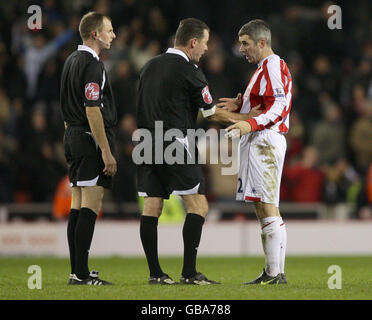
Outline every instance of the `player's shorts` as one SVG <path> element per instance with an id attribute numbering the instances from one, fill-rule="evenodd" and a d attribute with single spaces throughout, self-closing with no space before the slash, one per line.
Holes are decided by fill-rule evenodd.
<path id="1" fill-rule="evenodd" d="M 279 208 L 280 185 L 285 155 L 286 149 L 286 141 L 284 135 L 271 130 L 264 130 L 255 132 L 242 136 L 239 146 L 239 161 L 238 180 L 236 200 L 250 202 L 260 202 L 272 204 Z"/>
<path id="2" fill-rule="evenodd" d="M 201 166 L 194 160 L 192 164 L 186 162 L 189 155 L 182 141 L 180 143 L 176 142 L 178 150 L 184 148 L 185 150 L 180 157 L 184 159 L 183 163 L 178 162 L 173 164 L 168 164 L 164 161 L 160 164 L 155 164 L 155 160 L 150 164 L 139 164 L 137 168 L 138 190 L 138 195 L 145 197 L 159 197 L 167 200 L 171 194 L 178 195 L 205 194 L 205 186 L 204 177 Z M 153 161 L 155 158 L 155 153 L 159 146 L 152 141 L 152 151 Z M 174 140 L 171 142 L 163 142 L 163 157 L 165 154 L 165 150 Z M 197 147 L 196 150 L 196 154 L 198 155 Z"/>
<path id="3" fill-rule="evenodd" d="M 78 187 L 101 186 L 108 189 L 112 189 L 113 183 L 113 179 L 111 176 L 107 176 L 102 172 L 105 166 L 102 157 L 101 151 L 89 128 L 85 127 L 72 126 L 68 126 L 65 131 L 64 138 L 64 148 L 65 156 L 67 161 L 70 184 L 71 187 Z M 106 134 L 110 147 L 112 153 L 114 154 L 114 145 L 115 137 L 113 129 L 106 129 Z"/>

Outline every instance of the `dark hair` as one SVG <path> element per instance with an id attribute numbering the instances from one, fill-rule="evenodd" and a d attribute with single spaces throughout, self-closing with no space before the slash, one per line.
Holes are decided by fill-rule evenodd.
<path id="1" fill-rule="evenodd" d="M 110 20 L 111 22 L 111 19 L 107 16 L 103 15 L 103 14 L 92 11 L 84 15 L 81 20 L 79 26 L 79 32 L 82 39 L 85 40 L 89 39 L 90 36 L 92 31 L 97 30 L 101 30 L 103 23 L 103 19 L 106 18 Z"/>
<path id="2" fill-rule="evenodd" d="M 178 28 L 176 32 L 174 44 L 176 46 L 180 45 L 182 46 L 186 46 L 189 40 L 193 38 L 201 39 L 202 38 L 204 34 L 204 30 L 210 31 L 209 26 L 208 28 L 207 24 L 200 20 L 193 18 L 189 18 L 181 20 Z"/>
<path id="3" fill-rule="evenodd" d="M 265 21 L 258 19 L 254 20 L 252 20 L 241 27 L 241 28 L 238 34 L 239 36 L 246 35 L 248 35 L 256 44 L 259 40 L 264 39 L 269 47 L 270 45 L 271 47 L 271 32 L 270 27 Z"/>

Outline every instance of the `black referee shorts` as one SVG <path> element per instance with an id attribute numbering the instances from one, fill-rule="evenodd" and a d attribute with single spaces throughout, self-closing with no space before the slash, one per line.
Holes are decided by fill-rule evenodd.
<path id="1" fill-rule="evenodd" d="M 186 165 L 174 164 L 173 165 L 159 164 L 155 165 L 143 164 L 138 166 L 138 195 L 148 197 L 160 197 L 164 199 L 169 199 L 170 194 L 182 195 L 199 194 L 205 194 L 205 186 L 203 174 L 200 165 Z"/>
<path id="2" fill-rule="evenodd" d="M 67 161 L 70 183 L 72 187 L 97 186 L 101 186 L 108 189 L 112 189 L 113 185 L 113 177 L 102 174 L 105 166 L 102 157 L 101 150 L 95 140 L 89 128 L 85 127 L 68 126 L 65 131 L 63 142 L 65 155 Z M 114 155 L 114 145 L 115 137 L 112 129 L 106 129 L 106 135 L 112 152 Z"/>
<path id="3" fill-rule="evenodd" d="M 137 175 L 138 181 L 138 195 L 148 197 L 160 197 L 167 200 L 171 194 L 180 195 L 205 194 L 205 186 L 204 177 L 201 166 L 199 165 L 197 161 L 191 164 L 187 164 L 187 152 L 184 152 L 184 161 L 181 163 L 168 164 L 164 162 L 163 164 L 155 164 L 154 161 L 150 164 L 142 164 L 138 165 Z M 154 152 L 157 148 L 153 141 L 152 150 Z M 165 142 L 163 151 L 171 142 Z M 183 144 L 179 144 L 179 148 L 184 148 Z M 155 153 L 153 153 L 153 159 L 155 158 Z M 196 155 L 198 153 L 196 147 Z"/>

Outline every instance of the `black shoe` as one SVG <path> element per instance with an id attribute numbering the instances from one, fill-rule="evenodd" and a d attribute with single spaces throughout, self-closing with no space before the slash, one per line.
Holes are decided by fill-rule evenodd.
<path id="1" fill-rule="evenodd" d="M 285 273 L 280 273 L 281 277 L 281 279 L 279 283 L 280 284 L 287 284 L 287 281 Z"/>
<path id="2" fill-rule="evenodd" d="M 245 285 L 258 284 L 264 285 L 271 284 L 278 284 L 283 283 L 282 281 L 282 277 L 280 273 L 274 277 L 272 276 L 267 275 L 267 274 L 264 268 L 263 271 L 260 276 L 259 276 L 255 279 L 249 282 L 244 283 Z"/>
<path id="3" fill-rule="evenodd" d="M 176 282 L 167 275 L 166 274 L 160 277 L 150 277 L 148 281 L 148 283 L 152 285 L 156 284 L 165 285 L 172 285 L 179 284 Z"/>
<path id="4" fill-rule="evenodd" d="M 113 283 L 103 280 L 98 277 L 98 271 L 92 271 L 89 275 L 87 279 L 80 279 L 75 275 L 70 279 L 69 284 L 72 285 L 90 285 L 94 286 L 109 285 L 113 285 Z"/>
<path id="5" fill-rule="evenodd" d="M 75 279 L 73 278 L 77 276 L 74 274 L 70 274 L 69 276 L 68 285 L 70 285 L 72 281 L 72 279 Z"/>
<path id="6" fill-rule="evenodd" d="M 211 280 L 207 279 L 206 276 L 199 272 L 193 277 L 189 278 L 184 278 L 183 275 L 180 279 L 180 282 L 183 284 L 204 285 L 216 284 L 220 284 L 222 283 Z"/>

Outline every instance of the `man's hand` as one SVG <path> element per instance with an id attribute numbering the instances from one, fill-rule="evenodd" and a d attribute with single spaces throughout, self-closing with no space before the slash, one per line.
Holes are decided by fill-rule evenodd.
<path id="1" fill-rule="evenodd" d="M 236 124 L 231 125 L 224 130 L 228 133 L 225 134 L 226 137 L 234 138 L 239 137 L 246 134 L 251 132 L 251 125 L 246 121 L 239 121 L 231 119 L 229 120 L 234 123 Z"/>
<path id="2" fill-rule="evenodd" d="M 261 108 L 261 104 L 258 105 L 252 108 L 248 114 L 249 119 L 250 119 L 259 115 L 262 113 L 262 110 L 259 110 L 260 106 Z"/>
<path id="3" fill-rule="evenodd" d="M 215 105 L 218 107 L 222 107 L 221 108 L 230 112 L 233 112 L 237 110 L 241 105 L 242 101 L 242 96 L 239 92 L 236 98 L 221 98 L 218 100 L 222 102 L 219 103 Z"/>
<path id="4" fill-rule="evenodd" d="M 103 173 L 108 176 L 113 176 L 116 174 L 117 170 L 117 163 L 110 151 L 102 151 L 102 158 L 105 165 L 105 168 L 103 169 Z"/>

